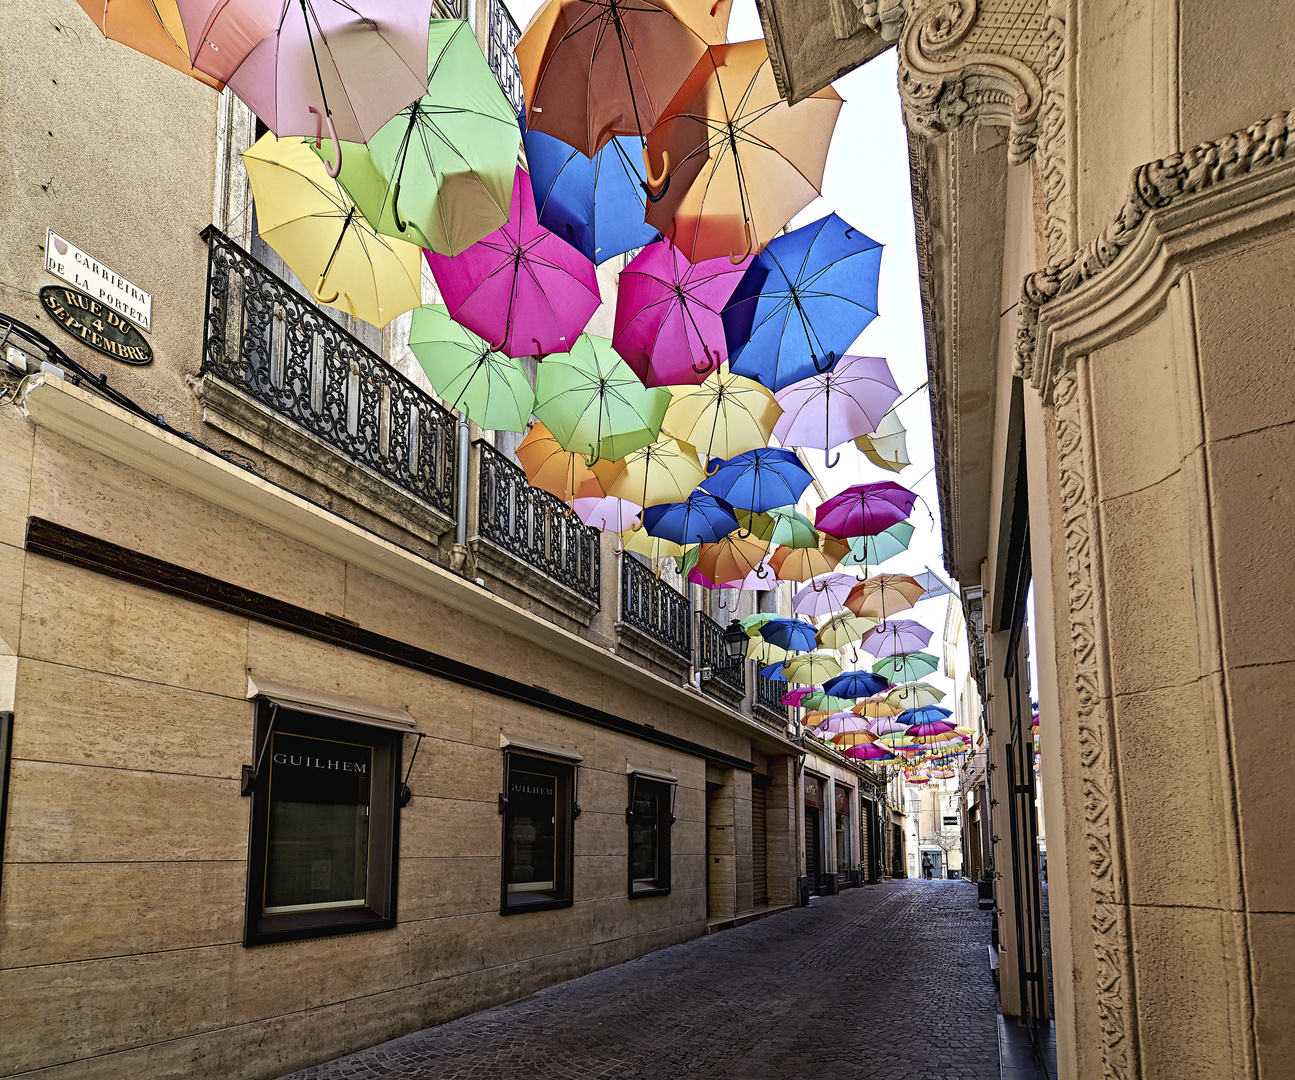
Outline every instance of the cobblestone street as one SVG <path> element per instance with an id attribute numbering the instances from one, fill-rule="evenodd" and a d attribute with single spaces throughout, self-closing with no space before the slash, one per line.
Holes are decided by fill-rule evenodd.
<path id="1" fill-rule="evenodd" d="M 728 1080 L 847 1080 L 998 1080 L 996 998 L 987 963 L 990 915 L 977 909 L 975 886 L 959 882 L 906 880 L 853 890 L 735 929 L 675 946 L 492 1009 L 294 1074 L 294 1079 L 404 1077 L 443 1080 L 521 1076 L 536 1080 L 710 1077 Z"/>

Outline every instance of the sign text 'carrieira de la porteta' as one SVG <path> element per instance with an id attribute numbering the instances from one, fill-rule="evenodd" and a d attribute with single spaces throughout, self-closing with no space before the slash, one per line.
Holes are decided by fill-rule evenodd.
<path id="1" fill-rule="evenodd" d="M 116 311 L 88 295 L 64 286 L 43 286 L 39 294 L 42 305 L 51 317 L 61 328 L 93 349 L 127 364 L 146 365 L 153 360 L 151 347 L 140 331 Z"/>

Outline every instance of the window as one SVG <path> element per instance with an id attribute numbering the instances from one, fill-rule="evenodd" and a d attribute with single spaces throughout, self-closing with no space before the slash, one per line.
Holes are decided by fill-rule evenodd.
<path id="1" fill-rule="evenodd" d="M 505 914 L 570 906 L 573 898 L 572 877 L 573 823 L 575 808 L 573 796 L 575 765 L 521 754 L 512 749 L 504 750 L 505 797 L 500 801 L 503 814 L 503 875 L 500 911 Z"/>
<path id="2" fill-rule="evenodd" d="M 392 927 L 396 920 L 397 789 L 399 777 L 401 731 L 396 724 L 353 718 L 323 708 L 319 713 L 264 698 L 257 701 L 256 728 L 257 764 L 251 781 L 252 806 L 244 945 Z"/>
<path id="3" fill-rule="evenodd" d="M 626 815 L 629 831 L 629 896 L 636 897 L 667 894 L 671 887 L 671 854 L 670 835 L 674 817 L 672 811 L 676 783 L 673 777 L 631 770 L 629 777 L 629 804 Z"/>

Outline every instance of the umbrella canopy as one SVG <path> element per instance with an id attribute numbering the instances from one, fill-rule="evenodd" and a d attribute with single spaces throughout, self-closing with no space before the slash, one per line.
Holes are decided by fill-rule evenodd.
<path id="1" fill-rule="evenodd" d="M 535 395 L 520 362 L 501 353 L 493 352 L 481 338 L 454 322 L 443 305 L 424 305 L 414 311 L 409 334 L 409 346 L 438 395 L 448 404 L 487 430 L 525 431 L 534 407 Z"/>
<path id="2" fill-rule="evenodd" d="M 871 616 L 883 620 L 900 611 L 913 607 L 922 597 L 925 591 L 921 584 L 910 576 L 897 574 L 880 574 L 858 582 L 843 606 L 859 615 Z"/>
<path id="3" fill-rule="evenodd" d="M 647 136 L 647 155 L 669 173 L 669 185 L 648 210 L 647 219 L 693 262 L 727 256 L 736 262 L 767 244 L 792 217 L 819 194 L 828 147 L 842 100 L 830 86 L 791 106 L 780 95 L 764 41 L 714 45 L 701 58 Z"/>
<path id="4" fill-rule="evenodd" d="M 833 657 L 822 653 L 810 653 L 803 656 L 792 657 L 784 664 L 783 673 L 789 682 L 812 686 L 817 685 L 840 673 L 840 665 Z"/>
<path id="5" fill-rule="evenodd" d="M 892 620 L 880 623 L 861 640 L 860 647 L 876 657 L 880 658 L 915 651 L 926 646 L 932 637 L 932 631 L 920 623 L 913 620 Z"/>
<path id="6" fill-rule="evenodd" d="M 579 499 L 603 497 L 604 493 L 601 480 L 589 467 L 583 455 L 566 451 L 542 423 L 536 422 L 515 451 L 517 459 L 524 469 L 529 484 L 552 494 L 570 505 Z M 615 475 L 610 469 L 603 474 L 611 479 Z"/>
<path id="7" fill-rule="evenodd" d="M 643 222 L 646 202 L 638 140 L 625 137 L 613 138 L 590 159 L 583 152 L 541 131 L 529 131 L 522 119 L 522 134 L 539 223 L 597 264 L 635 248 L 651 244 L 659 238 L 657 231 Z"/>
<path id="8" fill-rule="evenodd" d="M 647 389 L 613 350 L 609 339 L 582 333 L 567 354 L 552 356 L 538 367 L 534 412 L 566 450 L 588 453 L 591 458 L 617 460 L 656 441 L 671 396 L 666 389 Z"/>
<path id="9" fill-rule="evenodd" d="M 799 707 L 800 703 L 812 692 L 811 688 L 807 686 L 801 686 L 787 691 L 783 696 L 781 703 L 785 705 L 789 705 Z"/>
<path id="10" fill-rule="evenodd" d="M 830 573 L 813 579 L 794 594 L 792 598 L 792 608 L 796 613 L 817 617 L 845 608 L 844 600 L 860 581 L 852 575 L 837 573 Z"/>
<path id="11" fill-rule="evenodd" d="M 404 106 L 364 144 L 344 142 L 339 180 L 374 229 L 446 255 L 456 255 L 507 223 L 521 138 L 512 110 L 466 21 L 433 19 L 428 34 L 428 63 L 424 95 Z M 335 148 L 330 143 L 316 149 L 333 171 Z"/>
<path id="12" fill-rule="evenodd" d="M 646 246 L 621 272 L 618 284 L 613 344 L 647 386 L 699 384 L 729 357 L 720 313 L 746 268 L 748 259 L 735 265 L 726 257 L 692 263 L 666 239 Z"/>
<path id="13" fill-rule="evenodd" d="M 758 636 L 758 627 L 763 624 L 779 617 L 776 612 L 758 612 L 742 618 L 738 621 L 748 636 Z"/>
<path id="14" fill-rule="evenodd" d="M 867 730 L 835 733 L 830 741 L 841 748 L 867 745 L 877 741 L 877 737 Z"/>
<path id="15" fill-rule="evenodd" d="M 753 536 L 743 538 L 739 533 L 721 537 L 716 543 L 703 545 L 697 561 L 697 568 L 711 580 L 723 582 L 746 579 L 753 574 L 774 585 L 776 579 L 763 564 L 769 553 L 769 543 Z"/>
<path id="16" fill-rule="evenodd" d="M 765 641 L 758 633 L 749 639 L 747 650 L 747 657 L 756 660 L 762 667 L 773 662 L 784 663 L 789 655 L 787 651 Z"/>
<path id="17" fill-rule="evenodd" d="M 912 725 L 920 723 L 934 723 L 946 720 L 952 715 L 951 711 L 936 705 L 927 705 L 908 709 L 898 715 L 898 719 Z M 949 724 L 947 730 L 952 731 L 955 725 Z"/>
<path id="18" fill-rule="evenodd" d="M 683 558 L 690 552 L 695 550 L 695 545 L 684 546 L 669 540 L 656 537 L 639 528 L 634 528 L 620 534 L 621 551 L 632 551 L 654 561 L 669 557 L 678 559 Z"/>
<path id="19" fill-rule="evenodd" d="M 847 748 L 842 752 L 845 756 L 861 760 L 881 762 L 892 762 L 898 760 L 890 750 L 877 743 L 871 743 L 864 745 Z"/>
<path id="20" fill-rule="evenodd" d="M 830 614 L 827 621 L 820 626 L 817 636 L 820 647 L 838 650 L 846 648 L 860 640 L 875 624 L 875 620 L 868 618 L 861 618 L 847 611 L 837 611 Z"/>
<path id="21" fill-rule="evenodd" d="M 790 548 L 815 548 L 819 545 L 821 537 L 809 519 L 791 507 L 777 507 L 766 512 L 774 523 L 772 534 L 768 538 L 770 542 Z"/>
<path id="22" fill-rule="evenodd" d="M 432 0 L 354 0 L 354 4 L 309 0 L 178 0 L 178 6 L 194 66 L 223 82 L 278 136 L 319 136 L 325 122 L 334 141 L 366 142 L 400 110 L 427 92 L 428 31 L 432 12 Z"/>
<path id="23" fill-rule="evenodd" d="M 551 0 L 535 14 L 515 48 L 527 107 L 528 128 L 554 136 L 591 157 L 615 135 L 645 135 L 710 45 L 725 41 L 731 0 L 634 0 Z"/>
<path id="24" fill-rule="evenodd" d="M 893 736 L 906 736 L 909 725 L 895 715 L 871 718 L 870 728 L 877 736 L 884 739 Z"/>
<path id="25" fill-rule="evenodd" d="M 898 715 L 903 710 L 884 699 L 879 699 L 874 697 L 859 702 L 852 708 L 856 713 L 874 720 L 878 725 Z M 880 726 L 874 726 L 873 730 L 880 734 L 884 733 Z"/>
<path id="26" fill-rule="evenodd" d="M 780 411 L 772 395 L 758 383 L 732 374 L 721 368 L 710 375 L 701 384 L 672 388 L 672 399 L 664 425 L 670 433 L 694 446 L 708 458 L 723 458 L 750 452 L 766 451 L 769 435 Z"/>
<path id="27" fill-rule="evenodd" d="M 862 671 L 848 671 L 828 680 L 824 685 L 824 689 L 828 694 L 853 700 L 858 698 L 871 696 L 889 688 L 890 682 L 872 672 Z"/>
<path id="28" fill-rule="evenodd" d="M 864 730 L 864 720 L 849 711 L 843 712 L 833 712 L 816 725 L 816 732 L 821 733 L 844 732 L 859 732 Z"/>
<path id="29" fill-rule="evenodd" d="M 747 270 L 722 314 L 733 368 L 777 392 L 812 376 L 832 371 L 845 351 L 876 315 L 881 245 L 849 225 L 835 213 L 773 240 Z"/>
<path id="30" fill-rule="evenodd" d="M 604 478 L 605 494 L 628 499 L 644 507 L 665 503 L 682 502 L 705 478 L 696 450 L 689 444 L 664 436 L 658 441 L 629 453 L 618 462 L 604 459 L 593 463 L 594 473 Z"/>
<path id="31" fill-rule="evenodd" d="M 875 465 L 888 471 L 898 473 L 911 464 L 907 451 L 906 440 L 906 430 L 894 412 L 888 412 L 877 425 L 872 433 L 859 435 L 855 440 L 856 447 Z"/>
<path id="32" fill-rule="evenodd" d="M 660 504 L 647 507 L 644 511 L 643 523 L 646 531 L 656 537 L 671 540 L 682 545 L 694 543 L 709 544 L 737 529 L 736 518 L 730 505 L 697 488 L 683 502 Z M 725 577 L 718 577 L 719 582 L 731 580 Z"/>
<path id="33" fill-rule="evenodd" d="M 806 581 L 832 572 L 847 549 L 844 544 L 836 544 L 828 537 L 823 537 L 819 546 L 807 548 L 778 547 L 770 558 L 770 565 L 781 580 L 796 581 Z"/>
<path id="34" fill-rule="evenodd" d="M 315 299 L 379 327 L 421 304 L 421 250 L 415 245 L 376 233 L 302 138 L 278 139 L 267 133 L 242 155 L 254 196 L 259 235 L 311 289 Z"/>
<path id="35" fill-rule="evenodd" d="M 853 485 L 819 505 L 816 511 L 815 524 L 819 530 L 835 537 L 844 539 L 879 533 L 905 519 L 911 512 L 917 497 L 915 493 L 891 481 Z"/>
<path id="36" fill-rule="evenodd" d="M 810 624 L 797 619 L 787 618 L 778 618 L 765 623 L 758 628 L 758 632 L 764 640 L 789 651 L 813 651 L 817 645 L 815 628 Z"/>
<path id="37" fill-rule="evenodd" d="M 905 684 L 895 687 L 887 696 L 887 702 L 899 710 L 917 708 L 927 705 L 938 705 L 946 696 L 945 692 L 923 682 Z"/>
<path id="38" fill-rule="evenodd" d="M 178 70 L 217 90 L 224 89 L 222 81 L 194 68 L 190 56 L 176 0 L 76 0 L 107 39 L 116 41 Z"/>
<path id="39" fill-rule="evenodd" d="M 620 533 L 626 531 L 642 511 L 641 507 L 622 499 L 605 496 L 599 497 L 578 498 L 573 501 L 572 508 L 577 516 L 585 525 L 607 531 Z"/>
<path id="40" fill-rule="evenodd" d="M 899 397 L 900 392 L 885 360 L 878 357 L 845 355 L 827 372 L 812 375 L 779 391 L 777 398 L 784 411 L 774 432 L 780 444 L 806 446 L 827 450 L 853 438 L 873 432 Z"/>
<path id="41" fill-rule="evenodd" d="M 776 662 L 759 668 L 758 673 L 760 677 L 769 681 L 782 682 L 787 682 L 781 672 L 782 663 Z"/>
<path id="42" fill-rule="evenodd" d="M 854 537 L 850 541 L 850 552 L 840 563 L 844 566 L 877 566 L 907 549 L 915 530 L 913 525 L 906 521 L 902 521 L 875 535 Z"/>
<path id="43" fill-rule="evenodd" d="M 894 683 L 920 679 L 938 670 L 939 659 L 928 653 L 919 651 L 906 654 L 897 654 L 878 660 L 871 669 Z"/>
<path id="44" fill-rule="evenodd" d="M 515 171 L 509 218 L 505 225 L 452 258 L 429 250 L 425 256 L 452 317 L 512 357 L 568 351 L 572 347 L 599 305 L 600 296 L 594 264 L 538 223 L 530 182 L 520 166 Z"/>
<path id="45" fill-rule="evenodd" d="M 830 713 L 846 710 L 853 704 L 852 699 L 831 695 L 821 688 L 814 688 L 811 692 L 802 698 L 800 706 L 806 709 L 819 710 Z"/>
<path id="46" fill-rule="evenodd" d="M 734 506 L 758 512 L 766 511 L 795 503 L 814 479 L 793 452 L 785 449 L 764 447 L 746 451 L 718 465 L 705 482 L 706 489 L 730 502 Z"/>

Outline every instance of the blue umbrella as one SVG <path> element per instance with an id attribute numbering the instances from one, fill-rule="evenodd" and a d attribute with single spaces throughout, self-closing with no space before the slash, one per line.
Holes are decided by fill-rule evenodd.
<path id="1" fill-rule="evenodd" d="M 905 710 L 896 717 L 897 722 L 912 726 L 921 723 L 933 723 L 951 716 L 952 714 L 950 710 L 934 705 L 929 705 Z"/>
<path id="2" fill-rule="evenodd" d="M 804 491 L 812 482 L 812 477 L 792 451 L 778 448 L 758 448 L 738 455 L 720 464 L 704 482 L 704 488 L 737 508 L 758 512 L 795 505 Z"/>
<path id="3" fill-rule="evenodd" d="M 848 671 L 826 681 L 823 688 L 825 692 L 835 697 L 856 699 L 870 696 L 888 688 L 891 684 L 882 676 L 866 671 Z"/>
<path id="4" fill-rule="evenodd" d="M 738 522 L 733 509 L 728 503 L 701 489 L 696 489 L 683 502 L 661 504 L 647 507 L 644 511 L 644 527 L 649 535 L 683 545 L 714 542 L 738 529 Z"/>
<path id="5" fill-rule="evenodd" d="M 755 379 L 774 392 L 831 368 L 877 314 L 877 293 L 882 246 L 833 214 L 771 241 L 747 269 L 722 314 L 732 373 Z"/>
<path id="6" fill-rule="evenodd" d="M 765 640 L 787 651 L 813 651 L 817 646 L 816 632 L 813 626 L 798 619 L 782 618 L 763 623 L 759 628 L 760 635 Z"/>
<path id="7" fill-rule="evenodd" d="M 763 667 L 759 669 L 759 675 L 765 679 L 771 681 L 787 682 L 782 672 L 783 661 L 779 661 Z"/>
<path id="8" fill-rule="evenodd" d="M 523 119 L 521 127 L 539 222 L 596 263 L 658 240 L 658 231 L 644 223 L 646 200 L 642 183 L 640 143 L 635 137 L 616 137 L 591 158 L 548 134 L 528 131 Z"/>

